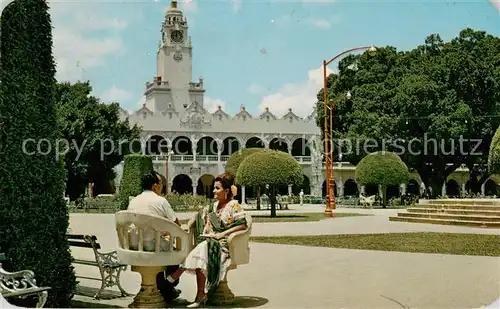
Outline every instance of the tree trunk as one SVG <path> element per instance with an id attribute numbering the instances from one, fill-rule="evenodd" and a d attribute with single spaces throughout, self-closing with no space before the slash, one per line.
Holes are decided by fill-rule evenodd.
<path id="1" fill-rule="evenodd" d="M 276 217 L 276 190 L 274 186 L 272 186 L 271 191 L 270 197 L 271 209 L 271 217 Z"/>
<path id="2" fill-rule="evenodd" d="M 259 210 L 261 209 L 261 193 L 260 186 L 258 186 L 257 189 L 257 206 L 256 204 L 257 210 Z"/>
<path id="3" fill-rule="evenodd" d="M 382 185 L 382 204 L 384 209 L 386 208 L 387 204 L 387 187 L 386 185 Z"/>

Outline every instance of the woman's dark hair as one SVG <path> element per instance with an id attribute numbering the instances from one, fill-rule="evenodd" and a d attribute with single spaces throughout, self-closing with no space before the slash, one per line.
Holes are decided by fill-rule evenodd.
<path id="1" fill-rule="evenodd" d="M 220 174 L 215 177 L 215 182 L 220 182 L 222 186 L 223 189 L 227 189 L 229 190 L 228 194 L 228 198 L 232 198 L 233 197 L 232 190 L 231 191 L 233 184 L 234 186 L 234 175 L 228 172 L 225 172 Z"/>

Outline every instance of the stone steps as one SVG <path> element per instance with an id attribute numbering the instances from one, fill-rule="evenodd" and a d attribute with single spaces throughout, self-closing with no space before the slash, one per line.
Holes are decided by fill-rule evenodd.
<path id="1" fill-rule="evenodd" d="M 400 212 L 395 216 L 389 218 L 390 221 L 447 225 L 455 225 L 476 227 L 489 228 L 500 228 L 500 199 L 466 199 L 462 200 L 456 199 L 448 200 L 432 200 L 422 201 L 413 207 L 408 208 L 406 212 Z"/>
<path id="2" fill-rule="evenodd" d="M 423 204 L 418 204 L 414 206 L 419 208 L 436 209 L 449 209 L 460 210 L 458 209 L 465 210 L 479 210 L 496 211 L 500 210 L 500 205 L 489 204 L 483 205 L 478 205 L 456 204 L 445 204 L 421 203 Z"/>
<path id="3" fill-rule="evenodd" d="M 435 213 L 426 213 L 410 212 L 398 214 L 404 217 L 419 218 L 441 219 L 450 220 L 469 221 L 500 222 L 500 216 L 496 215 L 483 216 L 479 215 L 471 215 L 467 214 L 463 215 L 457 214 Z"/>
<path id="4" fill-rule="evenodd" d="M 417 218 L 407 217 L 401 216 L 391 217 L 388 219 L 391 221 L 395 221 L 413 223 L 422 223 L 433 224 L 444 225 L 467 226 L 472 227 L 491 228 L 500 228 L 500 222 L 494 222 L 472 221 L 455 220 L 443 219 Z"/>
<path id="5" fill-rule="evenodd" d="M 463 208 L 459 209 L 449 208 L 433 208 L 415 207 L 407 208 L 407 211 L 411 213 L 426 213 L 453 214 L 457 215 L 490 216 L 500 216 L 500 209 L 494 210 L 471 209 Z"/>

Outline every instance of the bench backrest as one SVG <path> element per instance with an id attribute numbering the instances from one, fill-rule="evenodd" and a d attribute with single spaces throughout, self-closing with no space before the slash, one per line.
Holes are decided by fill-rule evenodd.
<path id="1" fill-rule="evenodd" d="M 131 265 L 141 265 L 145 266 L 162 265 L 176 265 L 181 263 L 187 256 L 191 248 L 188 242 L 188 233 L 174 222 L 163 217 L 138 213 L 128 210 L 116 212 L 115 217 L 116 228 L 118 239 L 118 254 L 119 258 L 123 263 Z M 168 234 L 167 238 L 163 234 Z"/>
<path id="2" fill-rule="evenodd" d="M 87 235 L 71 234 L 67 234 L 66 236 L 68 240 L 68 242 L 70 246 L 86 248 L 92 248 L 96 250 L 101 249 L 100 245 L 97 241 L 97 237 L 94 235 Z"/>

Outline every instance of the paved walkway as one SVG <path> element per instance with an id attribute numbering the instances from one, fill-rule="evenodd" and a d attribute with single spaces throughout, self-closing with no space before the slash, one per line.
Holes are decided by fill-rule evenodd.
<path id="1" fill-rule="evenodd" d="M 230 286 L 235 295 L 243 302 L 242 307 L 289 308 L 479 308 L 493 303 L 499 297 L 500 258 L 372 251 L 251 243 L 251 263 L 230 272 L 228 276 Z M 370 210 L 338 209 L 337 212 L 365 212 L 373 216 L 352 217 L 329 219 L 317 222 L 277 223 L 254 223 L 252 235 L 298 235 L 397 232 L 430 231 L 498 234 L 498 230 L 393 222 L 387 219 L 398 210 Z M 94 233 L 103 245 L 103 251 L 116 249 L 116 240 L 113 215 L 71 214 L 70 227 L 74 233 Z M 182 297 L 191 302 L 194 298 L 196 287 L 194 276 L 186 274 L 181 280 L 180 287 L 183 291 Z M 139 290 L 140 279 L 138 274 L 128 271 L 122 274 L 123 287 L 132 294 Z M 131 302 L 132 297 L 100 301 L 99 303 L 125 307 Z M 321 205 L 308 205 L 288 212 L 313 212 L 322 211 Z M 98 275 L 96 270 L 85 266 L 76 265 L 76 273 Z M 91 252 L 86 252 L 80 248 L 75 248 L 72 253 L 77 257 L 92 257 Z M 84 286 L 98 287 L 98 282 L 81 279 Z M 91 298 L 76 295 L 75 300 L 92 301 Z M 178 214 L 182 218 L 192 217 L 192 214 Z"/>

